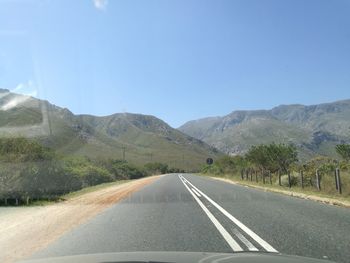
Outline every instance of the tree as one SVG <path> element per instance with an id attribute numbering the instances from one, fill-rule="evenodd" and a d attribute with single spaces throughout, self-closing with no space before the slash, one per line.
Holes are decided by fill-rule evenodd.
<path id="1" fill-rule="evenodd" d="M 267 145 L 262 144 L 260 145 L 251 147 L 246 155 L 247 160 L 259 167 L 261 169 L 269 169 L 271 163 L 271 159 L 269 156 L 269 149 Z"/>
<path id="2" fill-rule="evenodd" d="M 232 156 L 225 155 L 217 160 L 211 167 L 215 167 L 216 166 L 220 169 L 208 169 L 210 170 L 214 170 L 217 172 L 227 174 L 234 174 L 241 171 L 241 170 L 246 168 L 248 165 L 246 158 L 240 155 Z"/>
<path id="3" fill-rule="evenodd" d="M 296 147 L 293 145 L 279 144 L 271 143 L 273 144 L 266 145 L 262 144 L 257 146 L 252 146 L 246 155 L 246 157 L 249 161 L 257 166 L 262 169 L 267 170 L 274 172 L 280 169 L 282 172 L 286 173 L 292 164 L 298 161 Z"/>
<path id="4" fill-rule="evenodd" d="M 279 169 L 286 174 L 292 164 L 298 161 L 297 154 L 298 156 L 297 150 L 295 146 L 291 144 L 290 145 L 282 144 L 277 144 L 273 143 L 268 146 L 268 155 L 270 159 L 270 170 L 275 170 Z"/>
<path id="5" fill-rule="evenodd" d="M 346 161 L 350 161 L 350 145 L 348 144 L 338 144 L 340 145 L 336 145 L 336 152 Z"/>

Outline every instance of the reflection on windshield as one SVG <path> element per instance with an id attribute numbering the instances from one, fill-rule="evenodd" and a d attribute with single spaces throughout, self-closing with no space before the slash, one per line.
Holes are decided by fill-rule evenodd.
<path id="1" fill-rule="evenodd" d="M 84 261 L 182 262 L 289 261 L 327 260 L 344 263 L 349 260 L 350 198 L 350 95 L 348 85 L 350 80 L 349 25 L 349 4 L 343 1 L 256 1 L 227 0 L 149 1 L 123 0 L 53 1 L 0 0 L 0 248 L 0 262 L 68 257 L 62 260 L 76 260 L 75 256 Z"/>

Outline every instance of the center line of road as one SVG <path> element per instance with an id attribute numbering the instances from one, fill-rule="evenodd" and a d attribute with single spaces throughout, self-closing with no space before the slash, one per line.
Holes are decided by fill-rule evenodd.
<path id="1" fill-rule="evenodd" d="M 179 177 L 181 181 L 189 192 L 190 192 L 193 197 L 215 226 L 223 237 L 234 252 L 239 251 L 243 251 L 243 250 L 240 246 L 225 229 L 220 223 L 214 216 L 200 200 L 191 190 L 187 185 L 182 178 L 184 178 L 179 176 Z"/>
<path id="2" fill-rule="evenodd" d="M 183 183 L 186 182 L 200 194 L 205 198 L 221 212 L 235 224 L 253 239 L 265 249 L 266 251 L 271 252 L 277 253 L 279 252 L 275 249 L 269 244 L 255 233 L 236 218 L 229 213 L 223 208 L 209 197 L 201 191 L 190 182 L 182 176 L 179 178 L 183 178 Z"/>
<path id="3" fill-rule="evenodd" d="M 259 251 L 247 238 L 238 231 L 239 230 L 235 228 L 232 230 L 235 235 L 245 244 L 250 251 Z"/>
<path id="4" fill-rule="evenodd" d="M 190 189 L 199 197 L 201 197 L 201 196 L 194 188 Z"/>

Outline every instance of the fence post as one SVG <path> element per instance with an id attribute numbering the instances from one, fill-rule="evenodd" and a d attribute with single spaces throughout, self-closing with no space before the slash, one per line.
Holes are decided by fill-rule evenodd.
<path id="1" fill-rule="evenodd" d="M 304 184 L 303 171 L 300 171 L 301 183 L 301 187 L 304 188 Z"/>
<path id="2" fill-rule="evenodd" d="M 337 173 L 337 169 L 339 168 L 336 168 L 334 172 L 335 182 L 335 186 L 337 191 L 338 190 L 338 186 Z"/>
<path id="3" fill-rule="evenodd" d="M 263 184 L 265 184 L 265 172 L 262 168 L 261 172 L 263 181 Z"/>
<path id="4" fill-rule="evenodd" d="M 336 168 L 336 179 L 337 183 L 336 184 L 338 188 L 337 187 L 339 194 L 342 194 L 341 181 L 340 175 L 340 171 L 339 168 Z"/>
<path id="5" fill-rule="evenodd" d="M 281 174 L 280 170 L 278 170 L 278 174 L 279 186 L 281 186 Z"/>
<path id="6" fill-rule="evenodd" d="M 290 171 L 288 171 L 288 183 L 290 189 L 291 187 L 291 180 Z"/>
<path id="7" fill-rule="evenodd" d="M 269 179 L 271 186 L 272 184 L 272 178 L 271 171 L 268 171 L 269 175 Z"/>
<path id="8" fill-rule="evenodd" d="M 320 190 L 321 189 L 320 182 L 320 176 L 318 168 L 316 171 L 316 181 L 317 189 Z"/>

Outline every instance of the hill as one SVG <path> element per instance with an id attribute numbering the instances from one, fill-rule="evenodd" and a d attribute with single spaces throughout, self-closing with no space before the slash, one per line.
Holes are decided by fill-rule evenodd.
<path id="1" fill-rule="evenodd" d="M 190 121 L 181 126 L 179 130 L 198 139 L 202 140 L 224 152 L 232 155 L 244 153 L 248 150 L 250 146 L 257 144 L 275 142 L 294 143 L 299 149 L 301 158 L 305 158 L 320 154 L 336 157 L 334 146 L 340 143 L 350 143 L 350 100 L 344 100 L 335 102 L 309 106 L 301 105 L 282 105 L 269 110 L 239 111 L 235 111 L 223 117 L 213 117 Z"/>
<path id="2" fill-rule="evenodd" d="M 149 162 L 163 162 L 172 167 L 191 169 L 198 168 L 208 156 L 215 157 L 221 154 L 218 151 L 199 140 L 184 134 L 154 116 L 126 113 L 119 113 L 103 117 L 88 115 L 75 115 L 67 109 L 56 106 L 48 102 L 28 96 L 12 93 L 7 90 L 0 90 L 0 136 L 21 136 L 34 138 L 46 146 L 53 148 L 62 154 L 83 155 L 92 158 L 111 158 L 122 159 L 124 151 L 126 160 L 138 164 L 143 164 Z"/>

